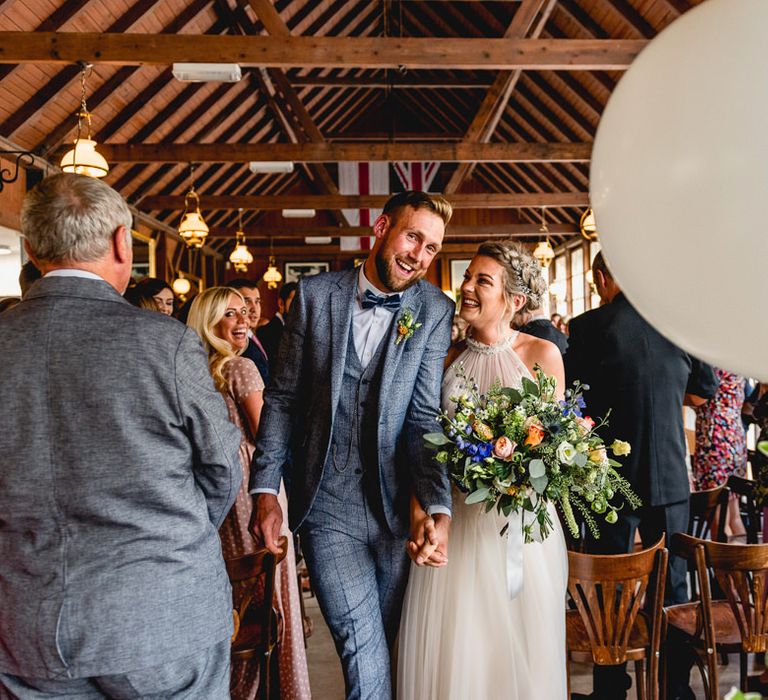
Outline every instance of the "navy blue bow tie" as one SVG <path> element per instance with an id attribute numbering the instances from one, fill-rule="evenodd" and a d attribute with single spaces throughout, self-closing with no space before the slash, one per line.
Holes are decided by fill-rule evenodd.
<path id="1" fill-rule="evenodd" d="M 361 300 L 362 309 L 366 310 L 376 307 L 382 307 L 390 311 L 397 311 L 400 306 L 401 294 L 396 294 L 385 296 L 378 295 L 369 290 L 364 290 Z"/>

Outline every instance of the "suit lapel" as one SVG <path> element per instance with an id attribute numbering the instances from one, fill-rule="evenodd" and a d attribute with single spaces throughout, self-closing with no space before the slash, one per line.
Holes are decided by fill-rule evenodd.
<path id="1" fill-rule="evenodd" d="M 357 290 L 358 270 L 354 269 L 348 274 L 339 279 L 330 296 L 331 336 L 331 419 L 333 421 L 340 393 L 343 371 L 347 356 L 352 316 Z"/>
<path id="2" fill-rule="evenodd" d="M 384 351 L 382 375 L 379 397 L 379 410 L 383 416 L 391 382 L 395 376 L 399 363 L 408 340 L 396 344 L 398 333 L 398 321 L 406 308 L 411 310 L 414 320 L 418 319 L 422 303 L 422 294 L 417 284 L 404 291 L 400 309 L 395 315 L 389 332 L 383 342 L 387 343 Z"/>

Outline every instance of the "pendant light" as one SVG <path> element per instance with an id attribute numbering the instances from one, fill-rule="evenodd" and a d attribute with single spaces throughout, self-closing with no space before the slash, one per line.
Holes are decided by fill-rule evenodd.
<path id="1" fill-rule="evenodd" d="M 283 279 L 282 275 L 276 266 L 276 262 L 273 254 L 273 243 L 270 237 L 270 254 L 268 267 L 262 278 L 267 284 L 268 289 L 275 289 L 282 280 Z"/>
<path id="2" fill-rule="evenodd" d="M 549 230 L 546 223 L 545 212 L 545 208 L 542 206 L 541 215 L 542 213 L 540 232 L 544 237 L 544 240 L 540 241 L 533 252 L 533 256 L 537 259 L 543 268 L 548 268 L 555 256 L 554 252 L 549 241 Z"/>
<path id="3" fill-rule="evenodd" d="M 589 241 L 597 241 L 598 235 L 594 213 L 590 206 L 581 216 L 579 226 L 582 236 Z"/>
<path id="4" fill-rule="evenodd" d="M 97 144 L 91 137 L 91 114 L 87 111 L 86 100 L 86 80 L 87 72 L 92 68 L 91 64 L 81 63 L 81 102 L 80 109 L 77 114 L 77 130 L 73 148 L 66 153 L 60 162 L 60 166 L 64 172 L 84 175 L 96 178 L 104 177 L 108 173 L 109 169 L 107 161 L 96 149 Z M 87 138 L 82 138 L 83 129 L 85 127 Z"/>
<path id="5" fill-rule="evenodd" d="M 238 229 L 236 233 L 236 244 L 234 249 L 229 256 L 229 260 L 233 265 L 235 270 L 242 273 L 247 271 L 247 266 L 252 263 L 254 259 L 247 247 L 245 243 L 245 235 L 242 224 L 242 208 L 238 208 Z"/>
<path id="6" fill-rule="evenodd" d="M 185 197 L 185 208 L 178 229 L 179 234 L 189 248 L 201 248 L 209 232 L 209 228 L 205 222 L 200 211 L 199 197 L 194 189 L 194 167 L 190 163 L 190 188 Z"/>

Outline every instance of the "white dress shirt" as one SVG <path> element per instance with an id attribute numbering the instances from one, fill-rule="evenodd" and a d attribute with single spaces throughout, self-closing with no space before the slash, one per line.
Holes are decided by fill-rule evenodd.
<path id="1" fill-rule="evenodd" d="M 363 263 L 359 266 L 358 285 L 358 291 L 352 317 L 354 346 L 363 368 L 366 368 L 390 328 L 394 312 L 381 306 L 377 306 L 367 309 L 363 309 L 362 304 L 363 293 L 367 290 L 378 296 L 392 296 L 396 294 L 386 294 L 377 289 L 365 276 Z"/>
<path id="2" fill-rule="evenodd" d="M 70 268 L 54 269 L 43 276 L 46 277 L 78 277 L 103 281 L 105 281 L 101 276 L 86 270 Z"/>

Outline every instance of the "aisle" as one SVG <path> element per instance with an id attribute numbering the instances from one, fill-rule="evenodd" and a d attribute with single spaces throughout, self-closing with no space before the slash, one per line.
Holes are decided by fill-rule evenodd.
<path id="1" fill-rule="evenodd" d="M 344 700 L 344 685 L 341 669 L 330 634 L 321 615 L 315 598 L 305 598 L 306 611 L 313 621 L 314 631 L 308 641 L 307 652 L 311 689 L 314 700 Z M 571 663 L 571 680 L 573 692 L 589 693 L 592 687 L 592 665 Z M 739 657 L 731 654 L 729 666 L 719 666 L 719 681 L 721 696 L 733 685 L 738 685 L 739 677 Z M 692 686 L 697 698 L 704 696 L 701 679 L 696 669 L 691 674 Z M 634 688 L 629 692 L 628 700 L 636 700 Z"/>

